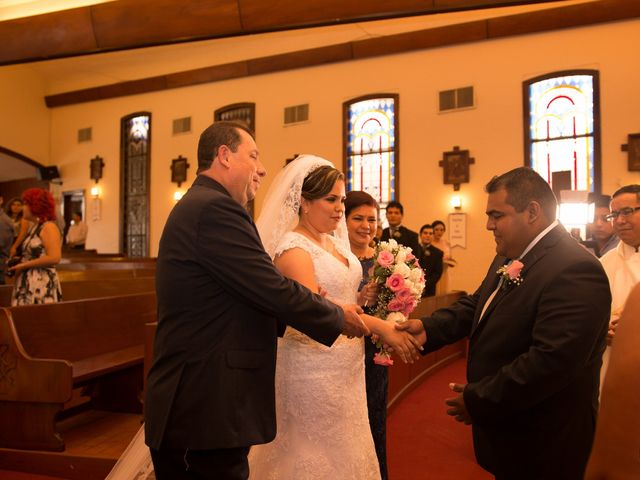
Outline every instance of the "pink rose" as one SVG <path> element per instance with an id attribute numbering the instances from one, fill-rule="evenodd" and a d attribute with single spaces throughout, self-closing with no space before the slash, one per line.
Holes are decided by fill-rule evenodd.
<path id="1" fill-rule="evenodd" d="M 406 317 L 409 317 L 410 313 L 414 310 L 417 305 L 416 299 L 412 298 L 410 300 L 405 303 L 402 312 Z"/>
<path id="2" fill-rule="evenodd" d="M 416 259 L 416 257 L 412 254 L 414 253 L 409 252 L 406 257 L 406 261 L 410 261 Z"/>
<path id="3" fill-rule="evenodd" d="M 515 260 L 510 265 L 506 267 L 506 272 L 511 280 L 513 280 L 519 277 L 521 271 L 524 266 L 522 262 Z"/>
<path id="4" fill-rule="evenodd" d="M 390 366 L 394 364 L 393 360 L 390 358 L 389 354 L 385 353 L 381 354 L 380 353 L 376 353 L 373 360 L 375 364 L 383 366 Z"/>
<path id="5" fill-rule="evenodd" d="M 386 268 L 392 265 L 394 261 L 394 257 L 392 253 L 388 251 L 384 250 L 379 253 L 377 260 L 378 264 L 384 268 Z"/>
<path id="6" fill-rule="evenodd" d="M 401 311 L 404 309 L 405 303 L 401 300 L 395 298 L 389 302 L 386 308 L 390 311 Z"/>
<path id="7" fill-rule="evenodd" d="M 405 303 L 412 297 L 411 292 L 409 288 L 404 287 L 395 292 L 395 298 L 404 302 Z"/>
<path id="8" fill-rule="evenodd" d="M 398 273 L 395 273 L 390 276 L 386 280 L 385 284 L 391 291 L 396 292 L 404 288 L 404 279 L 402 275 Z"/>

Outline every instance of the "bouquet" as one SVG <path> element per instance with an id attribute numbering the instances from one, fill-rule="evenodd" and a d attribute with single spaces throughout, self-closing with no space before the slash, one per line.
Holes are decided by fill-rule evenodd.
<path id="1" fill-rule="evenodd" d="M 415 308 L 420 300 L 425 284 L 424 273 L 411 249 L 399 244 L 391 238 L 388 242 L 380 242 L 375 250 L 373 270 L 371 280 L 379 285 L 379 291 L 376 305 L 372 314 L 380 319 L 400 323 L 406 321 L 409 315 Z M 374 357 L 374 362 L 379 365 L 393 365 L 393 361 L 379 340 L 376 344 L 379 350 Z"/>

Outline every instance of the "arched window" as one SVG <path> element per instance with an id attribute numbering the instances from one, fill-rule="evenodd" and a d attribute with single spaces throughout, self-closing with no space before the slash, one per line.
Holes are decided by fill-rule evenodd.
<path id="1" fill-rule="evenodd" d="M 525 164 L 531 167 L 547 180 L 556 192 L 561 189 L 582 190 L 593 192 L 600 192 L 599 83 L 598 72 L 593 70 L 561 71 L 524 81 L 525 141 Z"/>
<path id="2" fill-rule="evenodd" d="M 347 180 L 346 191 L 363 190 L 370 194 L 379 202 L 381 209 L 385 208 L 388 202 L 398 198 L 398 102 L 399 98 L 397 94 L 376 94 L 353 99 L 343 104 L 344 131 L 344 170 Z"/>

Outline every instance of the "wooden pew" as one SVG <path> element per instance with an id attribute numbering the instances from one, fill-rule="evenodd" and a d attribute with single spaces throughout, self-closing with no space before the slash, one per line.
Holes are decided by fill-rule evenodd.
<path id="1" fill-rule="evenodd" d="M 462 340 L 454 344 L 444 347 L 437 351 L 427 354 L 412 364 L 405 364 L 395 356 L 394 365 L 390 367 L 389 375 L 388 408 L 389 412 L 402 398 L 419 385 L 423 378 L 427 376 L 458 359 L 466 356 L 467 340 Z M 409 317 L 412 318 L 421 318 L 429 315 L 440 308 L 450 305 L 466 293 L 461 291 L 453 291 L 446 294 L 424 298 Z"/>
<path id="2" fill-rule="evenodd" d="M 115 260 L 113 261 L 100 261 L 96 260 L 90 261 L 68 262 L 62 262 L 56 265 L 56 269 L 59 271 L 74 271 L 97 270 L 118 270 L 141 269 L 155 269 L 156 262 L 155 259 L 141 260 L 136 260 L 128 259 L 128 261 Z"/>
<path id="3" fill-rule="evenodd" d="M 155 293 L 143 293 L 123 296 L 0 309 L 0 421 L 0 447 L 5 448 L 61 451 L 66 447 L 55 424 L 66 404 L 71 401 L 74 388 L 90 399 L 87 407 L 102 411 L 142 413 L 140 397 L 143 385 L 144 339 L 144 325 L 156 319 Z"/>
<path id="4" fill-rule="evenodd" d="M 58 275 L 61 282 L 70 281 L 105 281 L 119 279 L 136 278 L 155 277 L 155 268 L 138 268 L 134 269 L 117 269 L 101 270 L 97 269 L 81 270 L 58 270 Z"/>
<path id="5" fill-rule="evenodd" d="M 63 301 L 68 301 L 102 297 L 123 295 L 137 293 L 151 292 L 155 290 L 155 277 L 148 277 L 136 278 L 132 277 L 130 278 L 120 278 L 108 280 L 79 280 L 61 281 L 61 286 L 63 294 Z M 0 285 L 0 307 L 6 307 L 10 306 L 13 287 L 9 285 Z"/>

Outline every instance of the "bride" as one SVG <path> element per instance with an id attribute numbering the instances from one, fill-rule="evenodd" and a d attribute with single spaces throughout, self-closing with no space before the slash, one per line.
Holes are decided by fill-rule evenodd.
<path id="1" fill-rule="evenodd" d="M 276 395 L 277 435 L 273 443 L 253 447 L 249 455 L 250 479 L 276 479 L 343 478 L 369 480 L 381 478 L 368 420 L 364 375 L 364 339 L 340 336 L 331 348 L 322 345 L 294 329 L 288 327 L 283 338 L 279 339 L 276 369 Z M 344 215 L 345 188 L 343 175 L 328 161 L 314 156 L 304 155 L 291 162 L 275 179 L 268 193 L 257 225 L 265 248 L 283 274 L 298 281 L 314 291 L 326 293 L 327 298 L 339 304 L 353 304 L 362 275 L 361 262 L 351 253 Z M 144 443 L 144 431 L 141 429 L 105 480 L 143 480 L 155 478 L 149 450 Z M 410 335 L 396 330 L 391 324 L 370 316 L 361 315 L 370 331 L 379 335 L 406 361 L 412 361 L 420 345 Z"/>
<path id="2" fill-rule="evenodd" d="M 380 479 L 380 474 L 368 419 L 364 374 L 364 339 L 341 337 L 329 348 L 288 326 L 283 338 L 279 339 L 276 367 L 276 398 L 277 436 L 272 443 L 252 447 L 249 458 L 251 480 L 323 478 Z M 326 292 L 326 297 L 337 304 L 354 303 L 362 276 L 361 264 L 350 250 L 344 214 L 345 185 L 343 175 L 328 161 L 314 156 L 302 155 L 286 166 L 275 179 L 267 195 L 257 226 L 265 248 L 283 274 L 303 284 L 313 291 Z M 415 350 L 411 337 L 397 337 L 391 324 L 363 314 L 363 319 L 371 331 L 404 352 L 402 357 L 410 362 Z"/>

